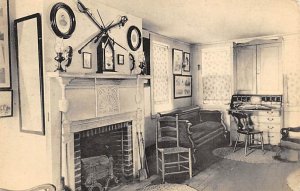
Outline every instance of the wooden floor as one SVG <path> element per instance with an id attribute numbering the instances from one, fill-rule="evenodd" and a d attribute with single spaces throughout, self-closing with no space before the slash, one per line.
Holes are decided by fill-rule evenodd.
<path id="1" fill-rule="evenodd" d="M 194 171 L 192 180 L 187 177 L 178 175 L 174 177 L 167 178 L 166 182 L 175 183 L 186 184 L 200 191 L 291 191 L 287 184 L 286 178 L 291 172 L 300 167 L 300 163 L 283 163 L 285 162 L 270 164 L 253 164 L 225 159 L 219 158 L 211 154 L 212 149 L 208 147 L 203 149 L 203 158 Z M 151 173 L 151 178 L 141 182 L 137 182 L 121 186 L 113 190 L 127 191 L 132 190 L 143 190 L 144 187 L 151 184 L 161 184 L 161 178 L 155 174 L 155 157 L 151 154 L 148 159 Z"/>
<path id="2" fill-rule="evenodd" d="M 196 175 L 190 180 L 183 182 L 200 191 L 290 191 L 286 179 L 289 174 L 295 169 L 300 167 L 300 163 L 290 163 L 268 164 L 253 164 L 225 159 L 224 159 L 212 165 L 203 171 L 202 171 Z"/>

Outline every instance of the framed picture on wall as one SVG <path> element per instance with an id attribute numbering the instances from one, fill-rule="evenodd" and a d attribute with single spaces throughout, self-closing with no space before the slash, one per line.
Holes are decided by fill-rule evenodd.
<path id="1" fill-rule="evenodd" d="M 184 52 L 183 57 L 183 67 L 182 65 L 183 71 L 188 72 L 190 72 L 190 53 Z"/>
<path id="2" fill-rule="evenodd" d="M 11 90 L 1 90 L 0 93 L 0 118 L 5 117 L 9 117 L 13 116 L 13 91 Z"/>
<path id="3" fill-rule="evenodd" d="M 174 99 L 179 98 L 191 97 L 192 95 L 192 76 L 190 75 L 174 75 L 174 79 L 173 77 L 174 83 Z"/>
<path id="4" fill-rule="evenodd" d="M 10 63 L 10 42 L 9 17 L 9 7 L 8 0 L 0 0 L 0 89 L 9 89 L 11 86 Z"/>
<path id="5" fill-rule="evenodd" d="M 83 54 L 83 68 L 87 69 L 91 69 L 92 67 L 92 54 L 88 52 L 83 52 L 82 56 Z"/>
<path id="6" fill-rule="evenodd" d="M 173 74 L 181 74 L 182 72 L 182 65 L 183 57 L 182 59 L 183 55 L 183 51 L 181 50 L 175 49 L 171 50 L 173 51 L 172 53 L 173 69 Z"/>
<path id="7" fill-rule="evenodd" d="M 118 61 L 118 65 L 124 65 L 124 55 L 120 54 L 117 55 Z"/>
<path id="8" fill-rule="evenodd" d="M 14 21 L 15 34 L 16 44 L 18 76 L 19 100 L 20 122 L 20 130 L 23 132 L 44 135 L 45 133 L 44 97 L 43 71 L 42 38 L 42 30 L 41 15 L 39 13 L 20 18 Z"/>

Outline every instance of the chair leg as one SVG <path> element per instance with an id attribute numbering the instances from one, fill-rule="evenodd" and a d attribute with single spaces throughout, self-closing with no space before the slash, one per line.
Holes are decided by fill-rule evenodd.
<path id="1" fill-rule="evenodd" d="M 165 180 L 165 160 L 164 153 L 162 153 L 162 181 L 164 184 Z"/>
<path id="2" fill-rule="evenodd" d="M 177 157 L 177 161 L 180 162 L 180 154 L 178 152 Z M 178 162 L 178 171 L 180 171 L 180 164 Z"/>
<path id="3" fill-rule="evenodd" d="M 263 133 L 260 134 L 261 138 L 261 141 L 262 151 L 264 151 L 264 146 Z"/>
<path id="4" fill-rule="evenodd" d="M 245 156 L 247 156 L 247 152 L 248 142 L 248 135 L 245 135 Z"/>
<path id="5" fill-rule="evenodd" d="M 192 177 L 192 159 L 191 154 L 191 150 L 189 147 L 189 175 L 191 179 Z"/>
<path id="6" fill-rule="evenodd" d="M 237 144 L 237 143 L 239 140 L 240 135 L 241 134 L 237 133 L 237 136 L 235 144 L 233 151 L 234 152 L 235 152 Z"/>
<path id="7" fill-rule="evenodd" d="M 159 153 L 157 149 L 156 150 L 156 164 L 157 170 L 157 174 L 159 174 L 159 162 L 158 158 L 159 156 L 158 155 Z"/>

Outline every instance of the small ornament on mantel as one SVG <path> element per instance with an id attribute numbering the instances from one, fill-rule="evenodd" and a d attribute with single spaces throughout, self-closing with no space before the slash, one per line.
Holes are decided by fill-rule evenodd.
<path id="1" fill-rule="evenodd" d="M 140 72 L 141 75 L 145 75 L 146 73 L 146 65 L 144 52 L 139 52 L 138 57 L 139 63 L 140 63 L 139 67 L 141 71 Z"/>
<path id="2" fill-rule="evenodd" d="M 70 46 L 64 46 L 63 42 L 63 38 L 59 38 L 57 39 L 56 40 L 55 47 L 56 57 L 53 59 L 55 59 L 57 63 L 57 67 L 54 72 L 58 71 L 61 72 L 66 72 L 66 68 L 70 66 L 71 64 L 73 53 L 73 48 Z"/>

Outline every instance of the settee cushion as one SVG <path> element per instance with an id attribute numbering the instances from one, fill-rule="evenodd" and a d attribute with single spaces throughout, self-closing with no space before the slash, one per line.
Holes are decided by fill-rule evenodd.
<path id="1" fill-rule="evenodd" d="M 283 147 L 290 149 L 299 150 L 300 150 L 300 139 L 290 138 L 285 138 L 281 140 L 280 146 Z"/>
<path id="2" fill-rule="evenodd" d="M 224 128 L 220 122 L 211 121 L 207 121 L 202 123 L 193 125 L 190 129 L 191 133 L 191 136 L 193 140 L 197 140 L 202 138 L 203 137 L 211 133 L 221 129 L 222 131 Z"/>

